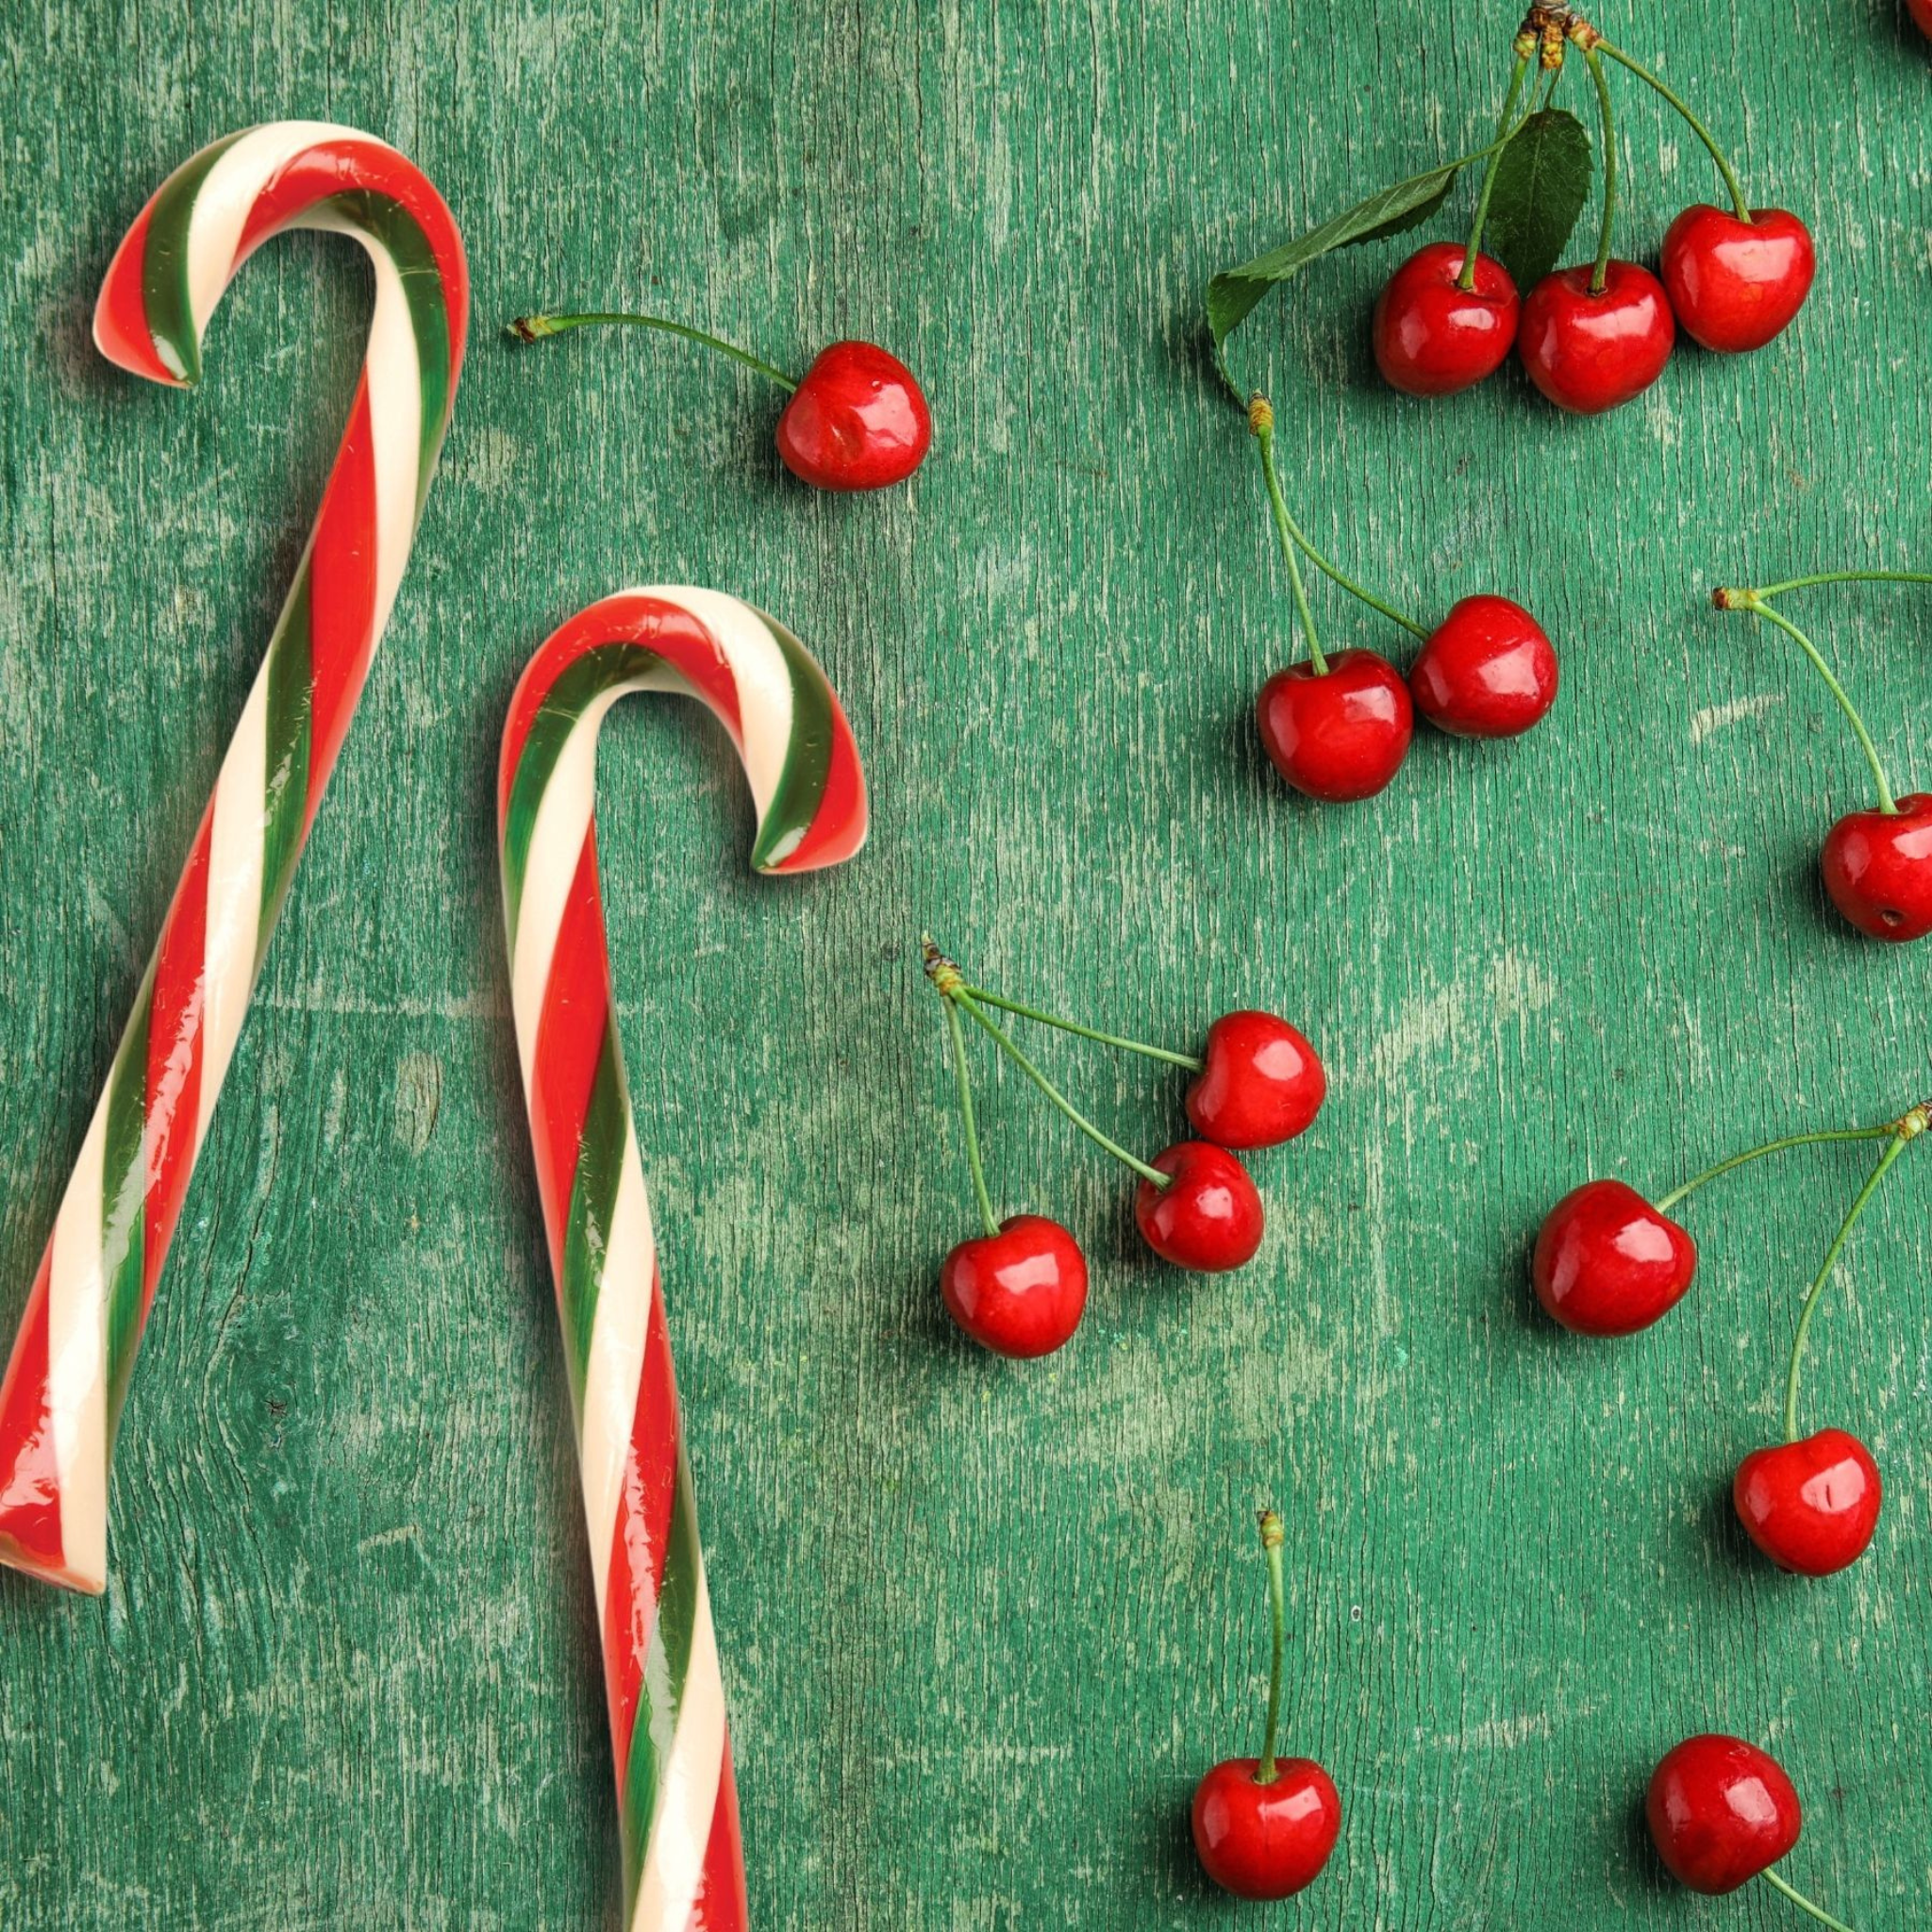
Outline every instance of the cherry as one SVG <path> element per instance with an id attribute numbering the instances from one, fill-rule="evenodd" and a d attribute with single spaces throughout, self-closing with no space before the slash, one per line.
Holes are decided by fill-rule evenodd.
<path id="1" fill-rule="evenodd" d="M 1908 13 L 1923 33 L 1932 40 L 1932 0 L 1907 0 Z"/>
<path id="2" fill-rule="evenodd" d="M 867 491 L 902 482 L 920 467 L 931 445 L 931 421 L 926 401 L 910 371 L 888 351 L 867 341 L 845 341 L 831 344 L 815 358 L 779 418 L 775 435 L 780 458 L 794 475 L 814 487 L 836 491 Z"/>
<path id="3" fill-rule="evenodd" d="M 1722 1894 L 1735 1890 L 1786 1856 L 1797 1843 L 1803 1824 L 1799 1796 L 1786 1774 L 1769 1755 L 1741 1740 L 1722 1734 L 1701 1734 L 1677 1744 L 1658 1764 L 1649 1783 L 1645 1809 L 1650 1831 L 1664 1865 L 1680 1883 L 1698 1893 Z"/>
<path id="4" fill-rule="evenodd" d="M 1257 724 L 1269 758 L 1285 780 L 1307 795 L 1326 802 L 1349 802 L 1373 796 L 1387 787 L 1403 762 L 1413 735 L 1413 708 L 1407 687 L 1388 660 L 1368 650 L 1351 649 L 1328 655 L 1324 671 L 1307 659 L 1274 675 L 1263 687 L 1257 703 Z"/>
<path id="5" fill-rule="evenodd" d="M 1932 793 L 1913 793 L 1897 800 L 1897 811 L 1861 810 L 1843 816 L 1832 827 L 1823 846 L 1822 870 L 1828 895 L 1844 918 L 1862 932 L 1880 940 L 1901 942 L 1916 940 L 1932 931 Z"/>
<path id="6" fill-rule="evenodd" d="M 905 481 L 923 462 L 931 444 L 931 414 L 916 380 L 903 363 L 879 346 L 857 340 L 836 342 L 820 353 L 802 380 L 795 381 L 783 371 L 718 336 L 665 317 L 632 313 L 597 312 L 575 314 L 531 314 L 511 320 L 507 331 L 528 343 L 586 326 L 623 325 L 669 333 L 735 360 L 792 393 L 776 425 L 775 439 L 780 458 L 794 475 L 813 487 L 835 491 L 870 491 Z"/>
<path id="7" fill-rule="evenodd" d="M 1532 1281 L 1540 1303 L 1552 1318 L 1574 1332 L 1603 1337 L 1626 1336 L 1651 1324 L 1671 1309 L 1690 1288 L 1696 1265 L 1696 1246 L 1690 1234 L 1622 1181 L 1595 1179 L 1574 1190 L 1550 1211 L 1540 1231 L 1532 1260 Z"/>
<path id="8" fill-rule="evenodd" d="M 1681 212 L 1668 229 L 1661 248 L 1660 274 L 1677 320 L 1688 334 L 1707 349 L 1723 353 L 1754 352 L 1778 336 L 1793 320 L 1809 293 L 1817 270 L 1811 233 L 1797 217 L 1782 209 L 1754 209 L 1749 221 L 1707 204 L 1697 204 Z"/>
<path id="9" fill-rule="evenodd" d="M 1441 729 L 1468 738 L 1504 738 L 1525 732 L 1547 713 L 1558 691 L 1558 664 L 1548 636 L 1526 610 L 1507 598 L 1485 594 L 1463 597 L 1428 637 L 1407 675 L 1415 708 Z"/>
<path id="10" fill-rule="evenodd" d="M 1502 262 L 1478 252 L 1473 289 L 1459 283 L 1469 253 L 1461 243 L 1438 242 L 1423 247 L 1399 267 L 1377 297 L 1372 323 L 1373 346 L 1378 368 L 1391 386 L 1414 396 L 1439 396 L 1456 393 L 1487 378 L 1502 364 L 1516 339 L 1521 307 L 1516 284 Z"/>
<path id="11" fill-rule="evenodd" d="M 1281 1709 L 1286 1625 L 1282 1518 L 1271 1508 L 1259 1516 L 1260 1536 L 1267 1559 L 1272 1632 L 1270 1690 L 1262 1756 L 1222 1760 L 1200 1779 L 1191 1803 L 1191 1823 L 1198 1857 L 1208 1877 L 1233 1895 L 1251 1900 L 1282 1900 L 1306 1889 L 1323 1870 L 1338 1840 L 1341 1823 L 1341 1800 L 1333 1782 L 1320 1764 L 1304 1757 L 1279 1760 L 1275 1754 Z"/>
<path id="12" fill-rule="evenodd" d="M 1054 1352 L 1071 1339 L 1083 1316 L 1088 1291 L 1088 1269 L 1080 1249 L 1069 1230 L 1050 1219 L 1024 1213 L 1004 1219 L 997 1233 L 962 1241 L 947 1254 L 941 1272 L 941 1290 L 947 1308 L 961 1330 L 997 1355 L 1029 1359 Z"/>
<path id="13" fill-rule="evenodd" d="M 1221 1016 L 1210 1027 L 1199 1074 L 1187 1091 L 1184 1105 L 1189 1121 L 1203 1138 L 1231 1150 L 1264 1147 L 1297 1138 L 1313 1122 L 1325 1097 L 1326 1084 L 1323 1064 L 1309 1041 L 1291 1024 L 1262 1011 L 1241 1010 Z"/>
<path id="14" fill-rule="evenodd" d="M 1273 1783 L 1258 1783 L 1259 1758 L 1248 1757 L 1223 1760 L 1202 1777 L 1193 1795 L 1191 1815 L 1193 1840 L 1203 1868 L 1215 1884 L 1240 1898 L 1261 1901 L 1282 1900 L 1304 1890 L 1321 1874 L 1338 1840 L 1341 1822 L 1341 1797 L 1322 1765 L 1304 1757 L 1278 1760 Z"/>
<path id="15" fill-rule="evenodd" d="M 1621 406 L 1649 388 L 1663 371 L 1674 341 L 1675 325 L 1666 291 L 1655 276 L 1635 263 L 1611 258 L 1602 291 L 1591 291 L 1592 271 L 1586 265 L 1554 273 L 1536 285 L 1524 302 L 1518 346 L 1523 362 L 1535 384 L 1551 402 L 1574 413 L 1598 414 Z"/>
<path id="16" fill-rule="evenodd" d="M 1738 1515 L 1757 1546 L 1782 1569 L 1804 1575 L 1824 1576 L 1846 1569 L 1867 1550 L 1875 1533 L 1882 1505 L 1882 1486 L 1876 1462 L 1861 1442 L 1845 1431 L 1828 1427 L 1804 1440 L 1757 1450 L 1743 1459 L 1736 1474 L 1732 1495 Z"/>
<path id="17" fill-rule="evenodd" d="M 1137 1186 L 1134 1206 L 1136 1223 L 1144 1241 L 1161 1257 L 1180 1267 L 1202 1273 L 1226 1272 L 1246 1264 L 1259 1248 L 1264 1229 L 1263 1205 L 1248 1173 L 1232 1154 L 1203 1140 L 1176 1143 L 1155 1157 L 1151 1164 L 1158 1174 L 1172 1176 L 1164 1185 L 1142 1175 Z"/>

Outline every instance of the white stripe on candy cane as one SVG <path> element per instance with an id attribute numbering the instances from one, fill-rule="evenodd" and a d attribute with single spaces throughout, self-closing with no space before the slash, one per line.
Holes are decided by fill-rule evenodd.
<path id="1" fill-rule="evenodd" d="M 263 883 L 268 677 L 265 659 L 237 725 L 217 781 L 211 826 L 204 955 L 204 1053 L 195 1127 L 195 1151 L 198 1156 L 246 1014 L 257 973 Z"/>
<path id="2" fill-rule="evenodd" d="M 608 1578 L 640 1390 L 653 1299 L 658 1293 L 653 1224 L 638 1142 L 626 1096 L 626 1136 L 593 1321 L 579 1429 L 582 1490 L 601 1631 L 606 1608 Z"/>
<path id="3" fill-rule="evenodd" d="M 643 1861 L 636 1907 L 631 1922 L 633 1932 L 660 1932 L 660 1928 L 685 1928 L 691 1923 L 718 1799 L 725 1749 L 725 1717 L 721 1670 L 707 1579 L 701 1563 L 691 1653 L 675 1737 L 662 1761 L 658 1807 Z"/>
<path id="4" fill-rule="evenodd" d="M 65 1574 L 92 1591 L 105 1588 L 107 1501 L 106 1334 L 107 1295 L 103 1274 L 104 1167 L 108 1108 L 113 1084 L 110 1076 L 100 1098 L 57 1217 L 50 1278 L 48 1400 L 55 1438 Z"/>

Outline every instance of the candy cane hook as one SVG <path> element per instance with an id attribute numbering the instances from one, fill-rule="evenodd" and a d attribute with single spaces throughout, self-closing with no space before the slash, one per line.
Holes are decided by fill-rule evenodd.
<path id="1" fill-rule="evenodd" d="M 742 1863 L 722 1684 L 677 1405 L 651 1220 L 614 1018 L 593 819 L 594 752 L 603 717 L 623 693 L 658 689 L 700 698 L 724 724 L 741 755 L 758 812 L 752 862 L 763 874 L 802 872 L 841 862 L 860 849 L 868 824 L 864 781 L 849 728 L 820 667 L 794 637 L 751 607 L 713 591 L 652 588 L 607 597 L 569 621 L 541 646 L 518 685 L 505 730 L 499 792 L 502 875 L 515 1024 L 573 1397 L 613 1743 L 629 1932 L 740 1932 L 747 1924 Z"/>
<path id="2" fill-rule="evenodd" d="M 341 746 L 402 576 L 449 417 L 465 340 L 469 286 L 460 235 L 436 189 L 395 149 L 353 129 L 295 122 L 266 125 L 214 142 L 170 175 L 126 233 L 108 269 L 93 319 L 96 345 L 124 370 L 175 387 L 196 381 L 205 329 L 234 272 L 269 237 L 297 227 L 342 232 L 361 243 L 375 270 L 375 304 L 361 379 L 308 545 L 221 770 L 35 1280 L 0 1391 L 0 1560 L 51 1581 L 96 1592 L 105 1587 L 108 1462 L 132 1365 L 169 1242 L 275 919 Z"/>

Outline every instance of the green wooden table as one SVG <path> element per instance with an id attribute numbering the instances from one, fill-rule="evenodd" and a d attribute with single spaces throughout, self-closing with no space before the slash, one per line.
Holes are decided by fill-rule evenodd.
<path id="1" fill-rule="evenodd" d="M 1557 419 L 1514 373 L 1454 406 L 1399 400 L 1376 382 L 1364 313 L 1391 248 L 1336 259 L 1254 318 L 1234 356 L 1281 414 L 1291 492 L 1316 540 L 1416 606 L 1508 590 L 1544 614 L 1564 653 L 1565 696 L 1548 725 L 1514 749 L 1423 739 L 1394 788 L 1348 811 L 1284 794 L 1257 746 L 1255 688 L 1293 652 L 1285 588 L 1241 422 L 1197 352 L 1205 277 L 1356 197 L 1479 138 L 1496 111 L 1511 21 L 1499 8 L 1173 0 L 1153 8 L 746 0 L 709 7 L 13 8 L 0 25 L 0 1320 L 9 1329 L 333 448 L 364 329 L 366 271 L 315 237 L 280 242 L 239 279 L 193 398 L 144 389 L 106 368 L 87 340 L 112 243 L 150 191 L 191 150 L 286 112 L 358 124 L 391 138 L 439 181 L 462 222 L 478 296 L 456 425 L 392 627 L 269 959 L 135 1379 L 115 1479 L 106 1601 L 0 1577 L 0 1924 L 36 1928 L 614 1927 L 619 1915 L 600 1689 L 565 1389 L 519 1095 L 499 935 L 491 775 L 519 668 L 562 615 L 626 581 L 692 581 L 774 609 L 821 651 L 858 728 L 876 793 L 871 852 L 850 873 L 767 884 L 746 874 L 749 813 L 728 748 L 693 709 L 639 704 L 608 733 L 600 789 L 626 1052 L 667 1264 L 761 1925 L 993 1932 L 993 1927 L 1773 1927 L 1797 1923 L 1765 1889 L 1701 1903 L 1667 1887 L 1636 1802 L 1655 1757 L 1707 1726 L 1753 1735 L 1783 1756 L 1810 1804 L 1791 1876 L 1865 1932 L 1932 1915 L 1932 1198 L 1924 1155 L 1904 1163 L 1856 1239 L 1810 1372 L 1816 1415 L 1873 1443 L 1891 1501 L 1871 1556 L 1822 1586 L 1776 1578 L 1744 1548 L 1723 1497 L 1739 1453 L 1771 1436 L 1794 1303 L 1857 1181 L 1860 1149 L 1792 1155 L 1704 1197 L 1702 1287 L 1667 1324 L 1614 1348 L 1559 1336 L 1524 1286 L 1529 1236 L 1546 1205 L 1589 1172 L 1659 1187 L 1783 1127 L 1884 1118 L 1931 1085 L 1924 1006 L 1932 957 L 1854 940 L 1830 915 L 1813 854 L 1825 824 L 1863 799 L 1857 753 L 1792 654 L 1768 631 L 1706 608 L 1710 583 L 1826 564 L 1926 562 L 1932 477 L 1932 62 L 1890 0 L 1824 8 L 1690 1 L 1626 38 L 1706 102 L 1763 197 L 1809 210 L 1821 235 L 1821 288 L 1789 340 L 1744 361 L 1684 354 L 1651 396 L 1594 425 Z M 972 1225 L 934 1006 L 914 941 L 929 924 L 991 979 L 1159 1038 L 1184 1040 L 1214 1010 L 1275 1007 L 1319 1040 L 1334 1088 L 1317 1129 L 1260 1165 L 1273 1216 L 1246 1274 L 1195 1284 L 1149 1263 L 1127 1225 L 1124 1191 L 1008 1077 L 982 1102 L 996 1191 L 1062 1215 L 1096 1264 L 1086 1327 L 1061 1358 L 999 1366 L 952 1334 L 932 1282 L 947 1244 Z M 520 308 L 568 299 L 662 305 L 796 363 L 841 332 L 874 335 L 926 379 L 941 425 L 934 461 L 906 491 L 877 501 L 811 495 L 770 448 L 774 398 L 682 348 L 644 338 L 516 351 L 494 325 Z M 1240 1910 L 1206 1890 L 1187 1842 L 1184 1804 L 1217 1756 L 1253 1747 L 1266 1666 L 1253 1508 L 1272 1499 L 1289 1519 L 1292 1742 L 1331 1768 L 1348 1807 L 1331 1874 L 1293 1907 Z M 1803 606 L 1878 724 L 1901 777 L 1932 780 L 1926 603 L 1890 591 Z M 1629 243 L 1711 191 L 1702 152 L 1624 87 Z M 1179 1086 L 1049 1050 L 1103 1118 L 1149 1147 L 1167 1136 Z M 1399 642 L 1320 599 L 1335 637 Z"/>

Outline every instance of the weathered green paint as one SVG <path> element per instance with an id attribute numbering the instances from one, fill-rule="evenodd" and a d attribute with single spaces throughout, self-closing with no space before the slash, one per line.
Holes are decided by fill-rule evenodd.
<path id="1" fill-rule="evenodd" d="M 322 113 L 393 139 L 442 186 L 470 242 L 479 308 L 455 427 L 391 629 L 275 941 L 150 1324 L 121 1434 L 105 1604 L 0 1577 L 0 1924 L 15 1928 L 614 1927 L 622 1879 L 568 1402 L 506 1002 L 491 775 L 505 703 L 527 653 L 570 610 L 626 582 L 712 582 L 785 615 L 824 657 L 866 754 L 876 812 L 869 855 L 824 879 L 756 880 L 737 760 L 693 707 L 628 706 L 602 748 L 604 882 L 734 1722 L 758 1923 L 784 1928 L 1789 1928 L 1771 1895 L 1700 1904 L 1664 1888 L 1634 1822 L 1649 1761 L 1683 1731 L 1726 1724 L 1778 1748 L 1810 1805 L 1791 1877 L 1865 1932 L 1932 1914 L 1931 1166 L 1915 1150 L 1887 1183 L 1815 1332 L 1807 1411 L 1867 1433 L 1892 1495 L 1874 1556 L 1837 1584 L 1792 1585 L 1749 1559 L 1721 1501 L 1736 1456 L 1773 1434 L 1795 1301 L 1867 1164 L 1859 1148 L 1803 1150 L 1715 1186 L 1694 1206 L 1707 1278 L 1669 1324 L 1622 1348 L 1582 1348 L 1529 1316 L 1521 1272 L 1542 1207 L 1591 1170 L 1657 1187 L 1780 1127 L 1869 1121 L 1925 1089 L 1928 953 L 1857 942 L 1822 908 L 1814 846 L 1867 781 L 1824 694 L 1767 629 L 1705 608 L 1712 581 L 1930 555 L 1932 61 L 1886 1 L 1752 9 L 1704 0 L 1603 23 L 1707 101 L 1757 193 L 1816 214 L 1824 279 L 1789 343 L 1743 363 L 1686 354 L 1645 404 L 1594 426 L 1556 419 L 1517 377 L 1432 409 L 1375 385 L 1362 325 L 1388 248 L 1326 262 L 1247 322 L 1230 353 L 1274 393 L 1293 508 L 1338 560 L 1421 608 L 1492 585 L 1544 611 L 1567 655 L 1563 703 L 1537 740 L 1499 752 L 1427 739 L 1379 803 L 1320 812 L 1281 795 L 1246 722 L 1251 691 L 1291 646 L 1253 452 L 1194 343 L 1205 275 L 1485 135 L 1502 96 L 1512 17 L 1469 6 L 881 4 L 212 9 L 175 19 L 89 0 L 0 19 L 8 125 L 0 201 L 0 1318 L 10 1327 L 325 474 L 361 354 L 368 273 L 339 240 L 277 241 L 239 279 L 196 396 L 123 379 L 92 352 L 87 316 L 112 244 L 157 182 L 199 143 L 275 113 Z M 990 983 L 1175 1043 L 1230 1002 L 1277 1005 L 1324 1045 L 1334 1098 L 1306 1144 L 1263 1160 L 1271 1238 L 1245 1275 L 1189 1284 L 1142 1260 L 1114 1176 L 975 1048 L 996 1198 L 1067 1217 L 1096 1261 L 1090 1324 L 1058 1362 L 1005 1369 L 952 1338 L 931 1285 L 942 1247 L 974 1225 L 937 1009 L 914 954 L 925 924 Z M 842 332 L 885 340 L 929 383 L 939 447 L 909 491 L 857 502 L 808 495 L 775 462 L 770 384 L 641 336 L 509 347 L 498 322 L 560 301 L 675 308 L 793 368 Z M 1250 1511 L 1272 1498 L 1287 1515 L 1292 1670 L 1284 1742 L 1330 1765 L 1349 1810 L 1335 1872 L 1292 1909 L 1245 1912 L 1204 1893 L 1180 1817 L 1197 1770 L 1258 1740 L 1268 1633 Z M 1792 599 L 1870 713 L 1902 784 L 1932 781 L 1924 594 L 1870 590 Z M 1623 86 L 1630 249 L 1716 184 L 1702 152 Z M 1105 1124 L 1149 1151 L 1173 1129 L 1182 1078 L 1040 1046 Z M 1333 641 L 1402 641 L 1315 591 Z"/>

